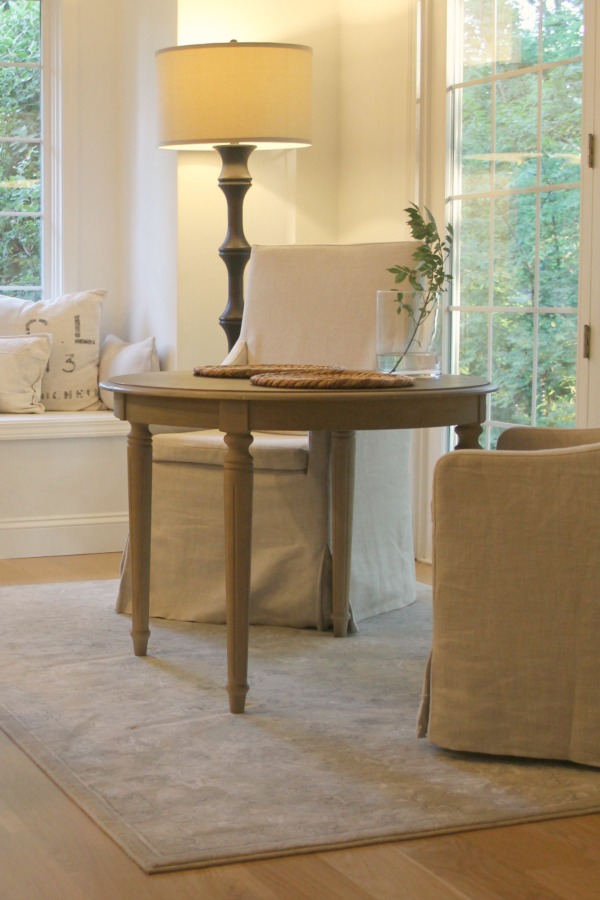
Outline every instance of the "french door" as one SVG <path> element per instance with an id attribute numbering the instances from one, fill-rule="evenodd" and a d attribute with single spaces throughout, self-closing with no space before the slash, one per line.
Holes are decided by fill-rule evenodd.
<path id="1" fill-rule="evenodd" d="M 500 431 L 510 425 L 573 426 L 576 421 L 577 373 L 580 325 L 579 300 L 584 53 L 584 0 L 462 0 L 453 4 L 449 44 L 449 208 L 456 235 L 453 260 L 454 286 L 449 308 L 451 369 L 464 373 L 487 374 L 500 388 L 490 399 L 485 444 L 493 447 Z"/>

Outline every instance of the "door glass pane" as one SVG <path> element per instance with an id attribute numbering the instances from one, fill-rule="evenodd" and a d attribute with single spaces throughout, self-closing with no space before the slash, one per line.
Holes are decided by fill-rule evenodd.
<path id="1" fill-rule="evenodd" d="M 577 308 L 578 296 L 580 195 L 579 188 L 567 190 L 549 191 L 540 193 L 539 288 L 539 306 Z"/>
<path id="2" fill-rule="evenodd" d="M 506 71 L 533 66 L 537 63 L 539 52 L 539 10 L 537 2 L 521 3 L 516 0 L 499 0 L 496 6 L 497 14 L 496 39 L 496 71 Z"/>
<path id="3" fill-rule="evenodd" d="M 545 63 L 579 56 L 582 52 L 583 42 L 584 0 L 543 0 L 542 9 L 542 29 L 543 59 Z"/>
<path id="4" fill-rule="evenodd" d="M 539 358 L 537 374 L 537 424 L 546 426 L 559 427 L 571 425 L 574 417 L 576 393 L 575 372 L 572 362 L 577 347 L 577 319 L 575 315 L 559 315 L 550 314 L 539 317 L 538 332 Z"/>
<path id="5" fill-rule="evenodd" d="M 494 0 L 464 0 L 463 9 L 463 19 L 461 31 L 462 45 L 462 50 L 460 58 L 460 75 L 458 81 L 474 79 L 487 76 L 491 73 L 494 53 L 494 26 L 495 4 Z"/>
<path id="6" fill-rule="evenodd" d="M 488 315 L 477 315 L 465 313 L 459 319 L 460 337 L 460 357 L 459 370 L 460 374 L 485 376 L 489 374 L 488 369 L 489 352 L 488 345 Z"/>
<path id="7" fill-rule="evenodd" d="M 536 242 L 536 194 L 528 193 L 496 198 L 494 202 L 494 251 L 492 263 L 493 271 L 494 293 L 493 300 L 494 306 L 532 306 L 535 298 L 535 270 L 530 261 L 535 258 Z"/>
<path id="8" fill-rule="evenodd" d="M 542 80 L 542 121 L 541 136 L 542 166 L 541 179 L 544 184 L 578 182 L 580 175 L 581 116 L 582 98 L 582 66 L 580 62 L 546 71 Z"/>
<path id="9" fill-rule="evenodd" d="M 537 119 L 538 99 L 538 79 L 535 73 L 498 80 L 495 87 L 495 189 L 525 188 L 535 185 L 537 177 L 538 137 Z"/>
<path id="10" fill-rule="evenodd" d="M 491 202 L 487 197 L 482 199 L 464 199 L 460 205 L 460 230 L 456 230 L 454 248 L 460 263 L 457 268 L 460 284 L 455 286 L 460 291 L 461 306 L 485 306 L 489 303 L 490 280 L 490 216 Z"/>
<path id="11" fill-rule="evenodd" d="M 474 85 L 469 91 L 457 90 L 457 103 L 460 107 L 463 126 L 461 134 L 461 161 L 462 193 L 489 191 L 491 187 L 492 155 L 492 103 L 491 88 L 489 84 Z"/>
<path id="12" fill-rule="evenodd" d="M 533 324 L 533 315 L 529 313 L 512 314 L 507 312 L 498 312 L 491 316 L 492 342 L 492 356 L 491 379 L 500 388 L 491 398 L 491 419 L 511 425 L 533 425 L 532 407 L 533 389 L 532 383 L 534 367 Z"/>

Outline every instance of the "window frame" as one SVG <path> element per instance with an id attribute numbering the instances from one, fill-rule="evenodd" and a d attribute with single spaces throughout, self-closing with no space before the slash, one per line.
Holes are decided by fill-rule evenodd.
<path id="1" fill-rule="evenodd" d="M 537 392 L 540 369 L 538 363 L 538 330 L 544 317 L 557 315 L 565 320 L 575 316 L 578 328 L 581 315 L 581 299 L 579 295 L 577 306 L 546 306 L 540 299 L 536 280 L 535 296 L 530 306 L 511 303 L 504 306 L 497 306 L 493 299 L 493 280 L 489 283 L 487 303 L 463 306 L 460 301 L 460 273 L 456 273 L 453 285 L 458 296 L 450 297 L 446 307 L 446 332 L 448 343 L 448 361 L 454 372 L 459 360 L 460 333 L 462 318 L 485 316 L 489 356 L 487 362 L 488 376 L 492 365 L 492 339 L 494 314 L 531 316 L 534 324 L 532 351 L 532 394 L 530 412 L 532 426 L 538 424 Z M 490 72 L 473 79 L 461 80 L 456 63 L 460 61 L 456 54 L 461 38 L 461 30 L 454 25 L 447 32 L 448 74 L 446 88 L 448 100 L 448 129 L 450 142 L 447 146 L 447 154 L 460 154 L 460 133 L 456 120 L 460 115 L 463 90 L 481 84 L 489 85 L 493 94 L 498 84 L 512 84 L 518 79 L 535 77 L 539 102 L 536 115 L 539 141 L 542 115 L 542 78 L 544 74 L 581 62 L 585 48 L 579 56 L 557 61 L 537 59 L 535 63 L 508 70 L 491 68 Z M 537 159 L 537 177 L 534 184 L 524 187 L 497 185 L 492 181 L 487 189 L 464 190 L 460 182 L 458 161 L 451 158 L 449 177 L 446 183 L 446 195 L 452 205 L 475 201 L 479 198 L 490 199 L 490 216 L 503 199 L 532 197 L 537 208 L 544 198 L 557 191 L 576 189 L 578 198 L 582 195 L 581 169 L 577 183 L 562 183 L 544 180 L 541 168 L 541 160 Z M 510 427 L 511 423 L 493 418 L 493 398 L 488 398 L 488 412 L 485 428 L 484 446 L 489 446 L 494 432 Z M 539 208 L 536 212 L 536 269 L 538 264 L 539 240 Z M 455 254 L 460 248 L 460 220 L 455 225 Z M 575 376 L 582 346 L 579 340 L 575 352 L 573 372 Z M 459 2 L 450 0 L 452 15 L 459 15 Z M 573 408 L 573 425 L 576 425 L 577 399 Z M 581 228 L 582 217 L 579 212 L 578 220 Z M 490 220 L 491 235 L 494 221 Z M 579 259 L 579 271 L 583 262 Z M 581 126 L 583 133 L 583 116 Z"/>
<path id="2" fill-rule="evenodd" d="M 42 12 L 42 131 L 43 226 L 42 237 L 43 254 L 42 267 L 42 289 L 44 297 L 55 297 L 63 294 L 65 281 L 69 280 L 66 225 L 68 204 L 64 172 L 74 171 L 74 155 L 76 151 L 72 138 L 76 130 L 71 126 L 69 140 L 64 139 L 66 130 L 65 113 L 67 109 L 76 110 L 75 97 L 74 59 L 75 33 L 75 0 L 40 0 Z"/>

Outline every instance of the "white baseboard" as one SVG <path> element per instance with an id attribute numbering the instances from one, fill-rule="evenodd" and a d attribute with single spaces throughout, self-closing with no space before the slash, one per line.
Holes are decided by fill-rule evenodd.
<path id="1" fill-rule="evenodd" d="M 123 551 L 128 533 L 128 517 L 126 513 L 92 515 L 66 516 L 49 518 L 9 519 L 0 520 L 0 559 L 71 555 Z"/>

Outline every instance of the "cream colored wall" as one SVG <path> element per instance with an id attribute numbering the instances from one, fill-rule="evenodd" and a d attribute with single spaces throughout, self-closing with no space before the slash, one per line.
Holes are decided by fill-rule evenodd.
<path id="1" fill-rule="evenodd" d="M 123 115 L 121 121 L 120 231 L 126 236 L 126 252 L 121 260 L 122 292 L 125 309 L 125 332 L 135 340 L 155 335 L 163 367 L 174 368 L 177 333 L 177 162 L 173 154 L 166 154 L 157 148 L 155 50 L 176 42 L 177 0 L 129 0 L 120 3 L 120 34 L 124 72 L 122 87 Z"/>
<path id="2" fill-rule="evenodd" d="M 176 339 L 177 254 L 176 161 L 156 149 L 154 50 L 176 40 L 177 0 L 74 0 L 62 0 L 65 79 L 63 103 L 65 166 L 63 184 L 64 230 L 64 291 L 102 287 L 108 291 L 103 317 L 103 330 L 134 341 L 155 334 L 164 361 L 173 362 Z"/>
<path id="3" fill-rule="evenodd" d="M 405 235 L 403 207 L 414 197 L 414 49 L 416 0 L 307 0 L 300 4 L 283 4 L 278 0 L 220 0 L 179 0 L 178 43 L 241 40 L 282 41 L 309 44 L 314 50 L 313 143 L 309 149 L 284 153 L 255 151 L 249 161 L 254 184 L 246 197 L 244 219 L 246 238 L 251 243 L 310 243 L 397 239 Z M 226 232 L 226 202 L 217 185 L 220 164 L 216 153 L 179 153 L 178 367 L 219 362 L 226 353 L 226 340 L 217 320 L 226 303 L 227 287 L 226 270 L 216 251 Z"/>
<path id="4" fill-rule="evenodd" d="M 417 201 L 416 172 L 417 148 L 416 139 L 416 50 L 417 0 L 374 0 L 370 4 L 359 0 L 340 0 L 341 84 L 340 122 L 341 164 L 339 179 L 339 240 L 344 242 L 397 240 L 409 237 L 404 209 L 410 201 Z"/>

